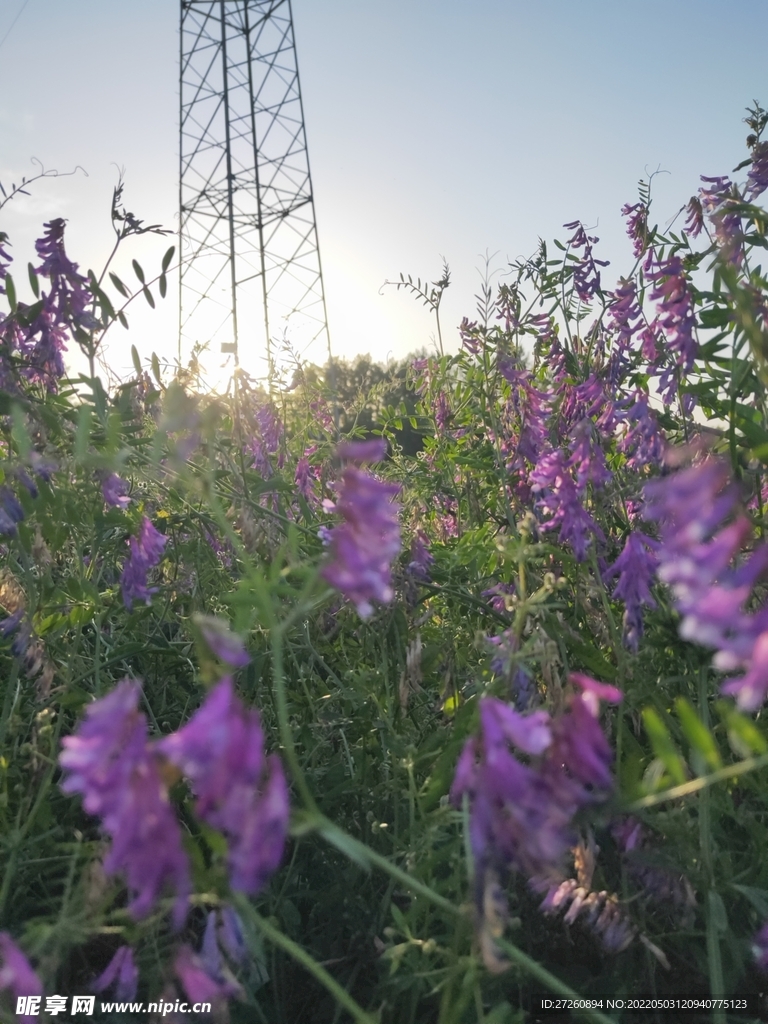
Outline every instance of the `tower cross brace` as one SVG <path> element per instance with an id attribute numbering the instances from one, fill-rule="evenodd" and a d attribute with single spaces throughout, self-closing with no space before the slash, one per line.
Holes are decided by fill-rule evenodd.
<path id="1" fill-rule="evenodd" d="M 179 249 L 181 262 L 179 300 L 179 359 L 197 343 L 215 343 L 238 366 L 245 353 L 265 355 L 271 368 L 282 344 L 301 357 L 319 363 L 331 358 L 330 342 L 290 0 L 181 0 L 180 33 L 180 118 Z"/>

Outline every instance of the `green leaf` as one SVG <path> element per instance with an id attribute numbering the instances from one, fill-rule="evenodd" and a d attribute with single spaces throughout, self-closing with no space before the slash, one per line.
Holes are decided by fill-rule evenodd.
<path id="1" fill-rule="evenodd" d="M 117 291 L 124 297 L 129 298 L 129 292 L 119 277 L 115 274 L 110 272 L 109 277 Z"/>
<path id="2" fill-rule="evenodd" d="M 722 762 L 717 746 L 711 733 L 703 723 L 690 703 L 683 697 L 679 697 L 675 702 L 675 706 L 682 729 L 692 748 L 700 754 L 710 769 L 715 770 L 721 768 Z"/>
<path id="3" fill-rule="evenodd" d="M 159 361 L 156 353 L 154 351 L 151 356 L 151 367 L 153 375 L 158 383 L 162 386 L 162 382 Z"/>
<path id="4" fill-rule="evenodd" d="M 5 289 L 9 306 L 11 313 L 15 313 L 18 305 L 17 300 L 15 286 L 11 275 L 8 273 L 4 279 Z"/>
<path id="5" fill-rule="evenodd" d="M 721 719 L 725 722 L 730 746 L 738 756 L 744 758 L 757 754 L 763 754 L 768 752 L 768 741 L 752 720 L 746 717 L 736 710 L 727 701 L 717 701 L 716 706 Z"/>
<path id="6" fill-rule="evenodd" d="M 140 359 L 139 354 L 137 350 L 135 345 L 131 345 L 131 354 L 133 365 L 136 371 L 137 376 L 141 377 L 142 372 L 142 368 Z"/>
<path id="7" fill-rule="evenodd" d="M 167 279 L 164 273 L 159 277 L 158 285 L 160 294 L 162 298 L 165 298 L 167 291 Z"/>
<path id="8" fill-rule="evenodd" d="M 155 309 L 155 302 L 153 297 L 149 289 L 145 286 L 143 289 L 143 293 L 146 300 L 151 308 Z"/>
<path id="9" fill-rule="evenodd" d="M 125 329 L 129 328 L 128 320 L 124 312 L 121 310 L 117 312 L 117 319 Z"/>
<path id="10" fill-rule="evenodd" d="M 90 436 L 91 421 L 92 411 L 90 406 L 84 404 L 78 409 L 77 418 L 77 424 L 75 440 L 75 458 L 78 462 L 82 462 L 87 452 Z"/>
<path id="11" fill-rule="evenodd" d="M 167 271 L 173 258 L 175 251 L 175 246 L 171 246 L 166 252 L 163 257 L 161 266 L 163 274 Z"/>
<path id="12" fill-rule="evenodd" d="M 28 274 L 31 288 L 36 299 L 40 297 L 40 288 L 38 276 L 31 262 L 28 265 Z"/>
<path id="13" fill-rule="evenodd" d="M 349 859 L 366 871 L 370 871 L 370 863 L 368 859 L 360 848 L 358 843 L 331 822 L 319 829 L 321 835 Z"/>
<path id="14" fill-rule="evenodd" d="M 768 919 L 768 890 L 734 883 L 730 883 L 730 887 L 738 892 L 746 898 L 752 905 L 763 919 Z"/>
<path id="15" fill-rule="evenodd" d="M 672 739 L 667 727 L 655 709 L 648 707 L 643 710 L 642 715 L 646 731 L 656 756 L 663 764 L 675 784 L 683 784 L 686 780 L 685 765 Z"/>
<path id="16" fill-rule="evenodd" d="M 724 903 L 720 895 L 714 890 L 710 890 L 708 894 L 708 906 L 711 919 L 717 931 L 721 933 L 727 932 L 728 928 L 728 922 L 727 915 Z"/>
<path id="17" fill-rule="evenodd" d="M 138 262 L 134 259 L 132 262 L 133 269 L 138 279 L 143 285 L 145 282 L 145 276 L 143 270 Z"/>

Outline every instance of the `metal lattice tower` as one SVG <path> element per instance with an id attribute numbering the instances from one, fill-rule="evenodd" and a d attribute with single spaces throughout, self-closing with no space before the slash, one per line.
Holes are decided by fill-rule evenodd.
<path id="1" fill-rule="evenodd" d="M 181 260 L 179 307 L 179 358 L 190 353 L 195 342 L 217 344 L 239 364 L 245 357 L 252 371 L 259 356 L 276 359 L 283 338 L 304 358 L 321 365 L 330 359 L 330 344 L 290 0 L 181 0 L 180 45 L 180 202 L 179 249 Z"/>

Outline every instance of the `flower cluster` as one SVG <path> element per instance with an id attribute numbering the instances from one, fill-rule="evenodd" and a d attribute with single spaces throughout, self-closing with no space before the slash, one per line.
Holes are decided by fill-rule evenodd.
<path id="1" fill-rule="evenodd" d="M 155 904 L 165 884 L 169 882 L 177 894 L 174 915 L 175 926 L 180 927 L 186 916 L 190 882 L 188 861 L 182 845 L 180 828 L 161 778 L 159 761 L 155 749 L 148 742 L 146 717 L 138 710 L 140 687 L 135 681 L 123 680 L 110 694 L 91 705 L 76 733 L 65 738 L 59 761 L 66 774 L 62 787 L 64 793 L 81 793 L 86 812 L 100 818 L 105 832 L 112 837 L 113 842 L 104 864 L 107 875 L 125 871 L 129 888 L 134 896 L 129 908 L 136 918 L 146 916 Z"/>
<path id="2" fill-rule="evenodd" d="M 278 755 L 265 756 L 264 739 L 257 711 L 244 707 L 236 695 L 231 678 L 225 676 L 211 692 L 202 706 L 189 723 L 177 732 L 159 742 L 158 750 L 188 778 L 196 798 L 195 810 L 199 818 L 223 833 L 228 838 L 230 882 L 233 889 L 250 894 L 260 891 L 280 863 L 288 827 L 289 801 L 287 785 Z"/>
<path id="3" fill-rule="evenodd" d="M 571 674 L 571 680 L 580 691 L 571 694 L 565 711 L 552 718 L 544 709 L 523 715 L 497 698 L 487 697 L 480 700 L 480 733 L 466 742 L 458 763 L 449 798 L 456 807 L 466 798 L 469 802 L 470 834 L 476 884 L 476 923 L 485 962 L 494 971 L 498 958 L 493 939 L 502 933 L 506 902 L 496 881 L 499 876 L 515 870 L 525 874 L 534 888 L 542 892 L 564 882 L 566 856 L 579 839 L 573 819 L 580 809 L 606 797 L 614 785 L 610 770 L 611 750 L 598 722 L 599 700 L 620 701 L 621 691 L 580 674 Z M 521 762 L 516 751 L 528 756 L 528 763 Z"/>
<path id="4" fill-rule="evenodd" d="M 591 246 L 600 240 L 594 236 L 588 236 L 581 222 L 575 221 L 563 225 L 569 230 L 574 232 L 568 243 L 569 247 L 574 250 L 584 249 L 579 261 L 574 265 L 573 274 L 574 287 L 579 298 L 583 302 L 590 302 L 596 294 L 600 294 L 601 288 L 601 280 L 599 266 L 604 267 L 608 265 L 608 261 L 594 259 Z"/>
<path id="5" fill-rule="evenodd" d="M 550 516 L 541 526 L 542 530 L 547 531 L 559 528 L 559 542 L 570 544 L 577 559 L 582 562 L 586 559 L 591 537 L 595 537 L 603 543 L 605 539 L 601 529 L 582 503 L 579 486 L 573 478 L 570 460 L 558 449 L 541 457 L 530 476 L 531 490 L 536 494 L 541 494 L 538 504 Z"/>
<path id="6" fill-rule="evenodd" d="M 622 552 L 615 562 L 603 574 L 604 581 L 618 575 L 618 580 L 613 592 L 613 597 L 623 600 L 625 607 L 623 623 L 624 627 L 624 641 L 627 647 L 636 652 L 643 633 L 643 606 L 653 609 L 657 605 L 650 592 L 650 587 L 654 577 L 657 564 L 656 552 L 659 545 L 653 539 L 638 531 L 633 531 L 628 537 Z"/>
<path id="7" fill-rule="evenodd" d="M 739 509 L 739 495 L 725 459 L 707 455 L 695 463 L 645 485 L 645 518 L 660 522 L 659 578 L 671 587 L 675 602 L 683 617 L 680 629 L 682 638 L 716 648 L 714 666 L 721 671 L 742 670 L 744 674 L 725 680 L 722 691 L 736 696 L 740 708 L 756 711 L 768 694 L 768 607 L 749 613 L 745 608 L 754 585 L 768 567 L 768 544 L 756 546 L 748 557 L 741 557 L 753 535 L 750 522 Z M 670 456 L 669 463 L 682 457 Z"/>
<path id="8" fill-rule="evenodd" d="M 129 538 L 130 553 L 121 576 L 121 585 L 125 606 L 130 611 L 135 600 L 140 599 L 149 602 L 152 594 L 157 592 L 157 588 L 148 588 L 147 577 L 149 570 L 159 564 L 167 539 L 153 525 L 148 518 L 144 515 L 138 536 Z"/>
<path id="9" fill-rule="evenodd" d="M 204 821 L 227 837 L 231 888 L 253 895 L 261 889 L 280 863 L 287 833 L 290 797 L 279 757 L 264 753 L 264 739 L 257 712 L 245 708 L 235 694 L 231 678 L 225 675 L 188 723 L 177 732 L 155 742 L 148 741 L 146 717 L 138 711 L 140 684 L 125 679 L 110 694 L 91 705 L 75 734 L 65 738 L 59 761 L 65 773 L 63 792 L 82 794 L 84 810 L 100 818 L 104 831 L 114 840 L 103 865 L 107 874 L 124 872 L 133 898 L 129 908 L 136 918 L 144 917 L 153 907 L 167 882 L 177 893 L 173 922 L 179 928 L 186 918 L 190 884 L 188 860 L 183 849 L 179 824 L 169 800 L 164 774 L 169 762 L 188 777 L 196 798 L 196 813 Z M 197 624 L 211 649 L 231 669 L 249 661 L 242 644 L 219 624 L 203 616 Z"/>
<path id="10" fill-rule="evenodd" d="M 344 470 L 338 490 L 338 500 L 335 505 L 328 503 L 325 507 L 342 515 L 343 522 L 329 533 L 330 559 L 320 572 L 326 580 L 354 603 L 360 616 L 366 619 L 373 611 L 372 600 L 388 603 L 393 597 L 391 566 L 400 549 L 400 529 L 397 515 L 399 507 L 392 499 L 399 493 L 400 486 L 379 481 L 355 466 L 349 466 Z M 375 462 L 383 459 L 387 444 L 382 438 L 367 442 L 349 443 L 339 447 L 338 456 L 358 462 Z"/>
<path id="11" fill-rule="evenodd" d="M 677 377 L 680 373 L 687 374 L 693 368 L 698 351 L 698 343 L 695 336 L 696 323 L 690 286 L 680 256 L 674 255 L 663 261 L 657 261 L 651 249 L 645 264 L 646 275 L 653 286 L 650 296 L 651 300 L 657 302 L 659 326 L 664 332 L 668 349 L 674 355 L 674 363 L 661 373 L 660 387 L 665 403 L 669 404 L 677 393 Z"/>
<path id="12" fill-rule="evenodd" d="M 550 881 L 562 878 L 563 861 L 577 839 L 572 820 L 579 809 L 604 797 L 612 790 L 611 750 L 598 722 L 599 701 L 620 702 L 622 694 L 615 688 L 574 672 L 570 678 L 580 692 L 572 693 L 565 711 L 553 718 L 543 709 L 524 715 L 492 696 L 480 699 L 480 734 L 467 740 L 459 760 L 451 790 L 451 801 L 458 807 L 466 793 L 470 802 L 470 834 L 478 875 L 482 879 L 486 865 L 501 870 L 518 870 L 532 879 Z M 530 764 L 520 761 L 512 749 L 531 757 Z"/>

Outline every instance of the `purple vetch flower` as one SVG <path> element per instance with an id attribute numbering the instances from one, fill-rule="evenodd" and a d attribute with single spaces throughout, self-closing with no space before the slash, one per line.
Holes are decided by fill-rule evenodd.
<path id="1" fill-rule="evenodd" d="M 191 947 L 185 944 L 179 948 L 174 963 L 174 972 L 179 979 L 184 991 L 191 1002 L 207 1002 L 218 1008 L 230 997 L 240 995 L 242 991 L 240 987 L 234 980 L 225 979 L 220 980 L 209 973 L 201 957 L 193 951 Z"/>
<path id="2" fill-rule="evenodd" d="M 759 544 L 748 557 L 742 555 L 752 536 L 751 524 L 739 510 L 739 497 L 726 460 L 709 456 L 698 463 L 645 485 L 646 517 L 660 522 L 659 577 L 671 587 L 676 604 L 683 616 L 680 631 L 683 637 L 715 648 L 714 668 L 723 671 L 743 670 L 744 674 L 724 680 L 722 691 L 735 696 L 741 709 L 756 710 L 768 695 L 768 607 L 749 614 L 745 609 L 753 586 L 768 568 L 768 544 Z M 726 526 L 721 525 L 736 514 Z"/>
<path id="3" fill-rule="evenodd" d="M 677 915 L 682 910 L 685 917 L 691 917 L 693 909 L 696 905 L 695 894 L 687 877 L 682 873 L 644 863 L 641 854 L 647 848 L 648 833 L 640 821 L 630 816 L 614 823 L 611 828 L 611 833 L 627 866 L 628 873 L 643 891 L 646 896 L 658 903 L 665 905 Z"/>
<path id="4" fill-rule="evenodd" d="M 298 491 L 308 503 L 315 506 L 320 502 L 315 489 L 320 473 L 319 467 L 310 464 L 309 458 L 317 452 L 319 446 L 313 445 L 306 448 L 303 455 L 297 462 L 295 473 L 295 483 Z"/>
<path id="5" fill-rule="evenodd" d="M 741 215 L 734 207 L 740 200 L 733 185 L 727 176 L 715 177 L 701 176 L 701 180 L 709 184 L 711 188 L 700 188 L 700 193 L 702 210 L 706 212 L 713 227 L 715 240 L 725 260 L 739 267 L 744 259 L 743 233 L 741 225 Z"/>
<path id="6" fill-rule="evenodd" d="M 331 432 L 334 427 L 334 422 L 332 414 L 325 399 L 320 397 L 310 402 L 309 408 L 312 413 L 314 420 L 321 428 L 327 432 Z"/>
<path id="7" fill-rule="evenodd" d="M 480 327 L 477 322 L 470 322 L 467 317 L 464 317 L 459 327 L 459 332 L 462 345 L 465 349 L 473 355 L 477 355 L 481 350 L 485 342 L 484 332 L 484 328 Z"/>
<path id="8" fill-rule="evenodd" d="M 439 390 L 433 405 L 433 413 L 438 431 L 442 434 L 446 432 L 452 418 L 452 411 L 447 396 L 443 390 Z"/>
<path id="9" fill-rule="evenodd" d="M 216 658 L 231 668 L 236 669 L 245 667 L 251 660 L 245 649 L 243 641 L 235 634 L 231 632 L 227 623 L 217 617 L 194 613 L 193 619 L 208 647 Z"/>
<path id="10" fill-rule="evenodd" d="M 486 869 L 517 870 L 540 881 L 562 880 L 565 854 L 577 842 L 573 819 L 579 809 L 604 797 L 614 784 L 610 773 L 611 751 L 597 720 L 599 700 L 620 701 L 620 690 L 576 673 L 570 677 L 583 692 L 571 694 L 566 711 L 553 719 L 543 709 L 524 715 L 495 698 L 485 697 L 480 700 L 480 732 L 466 742 L 459 759 L 450 795 L 453 806 L 460 806 L 465 794 L 470 801 L 470 838 L 476 865 L 476 877 L 483 879 Z M 525 765 L 515 756 L 513 749 L 529 756 L 532 763 Z"/>
<path id="11" fill-rule="evenodd" d="M 572 695 L 568 702 L 567 711 L 554 722 L 551 764 L 556 771 L 565 766 L 570 776 L 591 789 L 580 798 L 583 803 L 591 802 L 588 792 L 608 792 L 612 787 L 612 778 L 610 770 L 613 754 L 598 721 L 600 699 L 612 703 L 619 703 L 623 695 L 616 687 L 600 683 L 585 674 L 571 673 L 570 680 L 581 688 L 581 693 Z"/>
<path id="12" fill-rule="evenodd" d="M 254 433 L 251 439 L 246 445 L 246 452 L 252 456 L 252 467 L 258 471 L 264 479 L 269 479 L 274 474 L 273 461 L 279 450 L 284 431 L 284 427 L 273 402 L 262 394 L 256 393 L 252 399 L 253 409 Z M 276 459 L 277 468 L 282 468 L 285 456 L 281 452 Z"/>
<path id="13" fill-rule="evenodd" d="M 752 947 L 752 953 L 758 967 L 763 971 L 768 973 L 768 922 L 766 922 L 758 933 L 754 936 Z"/>
<path id="14" fill-rule="evenodd" d="M 410 367 L 414 376 L 415 390 L 422 399 L 431 386 L 434 373 L 434 366 L 431 360 L 427 357 L 413 360 Z"/>
<path id="15" fill-rule="evenodd" d="M 12 653 L 17 657 L 25 657 L 32 642 L 33 632 L 31 623 L 23 606 L 0 623 L 0 636 L 7 637 L 16 632 L 11 645 Z"/>
<path id="16" fill-rule="evenodd" d="M 648 208 L 644 203 L 640 202 L 634 205 L 626 204 L 621 209 L 621 215 L 627 218 L 627 234 L 633 244 L 633 252 L 636 258 L 640 257 L 645 249 L 648 237 Z"/>
<path id="17" fill-rule="evenodd" d="M 107 696 L 91 704 L 74 734 L 63 739 L 59 762 L 66 775 L 60 787 L 66 793 L 81 793 L 86 813 L 100 817 L 104 831 L 113 839 L 104 864 L 107 875 L 125 871 L 129 890 L 134 894 L 129 909 L 136 919 L 147 915 L 155 904 L 165 884 L 170 882 L 177 894 L 173 917 L 175 926 L 180 928 L 186 916 L 190 883 L 188 862 L 182 844 L 180 828 L 161 777 L 154 749 L 148 744 L 146 717 L 137 710 L 141 685 L 126 678 Z"/>
<path id="18" fill-rule="evenodd" d="M 514 594 L 515 590 L 514 584 L 510 584 L 499 582 L 481 592 L 481 596 L 489 599 L 489 603 L 494 610 L 498 612 L 503 612 L 507 610 L 507 607 L 505 598 Z"/>
<path id="19" fill-rule="evenodd" d="M 535 464 L 549 446 L 549 424 L 552 396 L 534 387 L 530 371 L 519 368 L 511 360 L 500 360 L 499 372 L 511 386 L 511 392 L 502 415 L 504 431 L 500 447 L 506 462 L 507 473 L 518 475 L 517 491 L 522 500 L 526 500 L 530 494 L 528 483 L 528 467 Z"/>
<path id="20" fill-rule="evenodd" d="M 605 538 L 599 526 L 583 506 L 575 483 L 563 452 L 559 449 L 542 457 L 530 475 L 531 490 L 541 496 L 537 504 L 550 514 L 550 518 L 540 526 L 543 532 L 559 528 L 559 539 L 561 543 L 569 543 L 578 561 L 585 561 L 591 535 L 603 543 Z"/>
<path id="21" fill-rule="evenodd" d="M 565 228 L 575 232 L 568 242 L 569 248 L 573 250 L 584 249 L 583 254 L 577 264 L 573 265 L 573 279 L 574 287 L 580 300 L 586 303 L 591 301 L 601 288 L 600 272 L 597 266 L 606 267 L 610 261 L 596 260 L 592 254 L 592 245 L 600 240 L 594 236 L 588 236 L 580 220 L 564 224 Z"/>
<path id="22" fill-rule="evenodd" d="M 634 531 L 629 534 L 621 554 L 603 575 L 603 579 L 607 580 L 618 574 L 619 578 L 613 592 L 613 598 L 624 601 L 625 609 L 623 620 L 625 645 L 636 653 L 638 648 L 639 641 L 643 634 L 643 606 L 653 609 L 657 605 L 650 592 L 650 588 L 658 563 L 656 552 L 659 547 L 658 542 L 638 531 Z"/>
<path id="23" fill-rule="evenodd" d="M 669 348 L 674 355 L 677 367 L 684 373 L 689 373 L 694 365 L 698 350 L 698 343 L 695 337 L 695 319 L 692 296 L 681 258 L 675 254 L 662 262 L 658 262 L 651 249 L 646 260 L 644 269 L 647 277 L 654 286 L 649 298 L 656 302 L 659 314 L 659 326 L 663 329 Z"/>
<path id="24" fill-rule="evenodd" d="M 576 489 L 579 496 L 583 496 L 589 483 L 596 489 L 603 488 L 613 479 L 613 475 L 606 465 L 604 452 L 600 445 L 591 419 L 584 416 L 573 429 L 573 441 L 571 445 L 571 456 L 566 464 L 567 468 L 576 471 Z"/>
<path id="25" fill-rule="evenodd" d="M 411 546 L 411 560 L 408 565 L 409 570 L 416 578 L 426 581 L 430 579 L 429 567 L 434 561 L 434 557 L 429 551 L 427 538 L 422 530 L 417 530 L 413 538 Z"/>
<path id="26" fill-rule="evenodd" d="M 620 278 L 614 291 L 610 294 L 611 302 L 608 311 L 608 330 L 616 339 L 616 345 L 611 357 L 610 382 L 615 386 L 629 366 L 627 354 L 632 347 L 634 335 L 643 329 L 642 311 L 639 302 L 635 280 Z"/>
<path id="27" fill-rule="evenodd" d="M 9 991 L 14 1002 L 25 997 L 38 997 L 42 1000 L 43 990 L 41 982 L 25 956 L 7 932 L 1 932 L 0 937 L 0 992 Z M 36 1024 L 39 1020 L 39 1001 L 33 1012 L 18 1014 L 15 1019 L 23 1024 Z"/>
<path id="28" fill-rule="evenodd" d="M 228 569 L 232 567 L 232 549 L 231 544 L 227 538 L 223 544 L 211 530 L 206 527 L 202 530 L 204 538 L 216 554 L 219 561 L 224 567 Z"/>
<path id="29" fill-rule="evenodd" d="M 148 518 L 144 515 L 138 536 L 129 538 L 130 555 L 125 564 L 121 577 L 121 584 L 125 606 L 130 611 L 135 600 L 140 599 L 150 602 L 152 594 L 157 592 L 157 588 L 147 588 L 147 572 L 160 562 L 167 538 L 160 534 Z"/>
<path id="30" fill-rule="evenodd" d="M 124 510 L 129 506 L 131 499 L 127 496 L 130 485 L 116 474 L 111 472 L 102 482 L 102 492 L 105 503 L 113 507 L 117 507 Z"/>
<path id="31" fill-rule="evenodd" d="M 123 945 L 116 952 L 105 970 L 91 983 L 90 987 L 93 992 L 99 993 L 113 987 L 112 993 L 116 1001 L 133 1001 L 136 996 L 138 985 L 138 970 L 134 962 L 133 951 L 130 946 Z"/>
<path id="32" fill-rule="evenodd" d="M 224 905 L 219 912 L 220 923 L 217 932 L 220 946 L 232 962 L 240 966 L 245 964 L 249 956 L 249 950 L 245 940 L 242 922 L 236 911 L 230 905 Z"/>
<path id="33" fill-rule="evenodd" d="M 701 200 L 698 196 L 692 196 L 686 207 L 687 218 L 686 219 L 685 229 L 686 233 L 695 238 L 700 234 L 704 226 L 704 218 Z"/>
<path id="34" fill-rule="evenodd" d="M 764 141 L 754 146 L 752 153 L 752 163 L 747 178 L 746 198 L 752 203 L 768 187 L 768 142 Z"/>
<path id="35" fill-rule="evenodd" d="M 216 982 L 229 995 L 242 995 L 242 990 L 232 975 L 221 953 L 221 948 L 222 927 L 217 928 L 217 920 L 221 914 L 211 910 L 208 916 L 202 943 L 198 957 L 208 976 Z M 224 908 L 232 913 L 231 908 Z"/>
<path id="36" fill-rule="evenodd" d="M 379 481 L 354 466 L 347 466 L 344 471 L 338 490 L 339 498 L 332 510 L 340 514 L 344 521 L 330 531 L 330 560 L 321 570 L 322 577 L 355 604 L 359 615 L 366 619 L 373 611 L 372 600 L 388 603 L 394 596 L 390 566 L 400 550 L 400 532 L 397 514 L 400 507 L 392 500 L 400 491 L 399 485 Z M 338 453 L 343 457 L 372 462 L 383 456 L 385 439 L 342 445 Z"/>
<path id="37" fill-rule="evenodd" d="M 231 888 L 252 895 L 262 890 L 280 863 L 287 834 L 289 814 L 289 795 L 283 770 L 278 755 L 265 756 L 264 739 L 258 714 L 254 709 L 246 709 L 235 694 L 231 678 L 225 677 L 209 694 L 204 703 L 187 725 L 158 744 L 158 750 L 188 777 L 196 799 L 196 814 L 210 825 L 224 833 L 229 843 L 228 858 Z"/>
<path id="38" fill-rule="evenodd" d="M 649 409 L 649 395 L 638 389 L 634 394 L 620 403 L 622 407 L 623 433 L 618 443 L 618 448 L 627 458 L 627 466 L 634 471 L 650 465 L 654 466 L 659 464 L 663 458 L 664 446 L 663 436 L 654 413 Z"/>
<path id="39" fill-rule="evenodd" d="M 66 221 L 60 217 L 45 224 L 46 231 L 44 236 L 36 241 L 35 246 L 38 256 L 44 261 L 35 269 L 36 273 L 49 279 L 52 286 L 51 296 L 55 301 L 55 311 L 57 322 L 88 329 L 98 326 L 98 322 L 86 311 L 91 301 L 87 279 L 78 272 L 78 265 L 70 260 L 66 254 L 64 246 L 64 232 Z"/>
<path id="40" fill-rule="evenodd" d="M 373 463 L 381 461 L 386 456 L 387 446 L 386 438 L 380 437 L 375 437 L 361 441 L 350 441 L 341 443 L 337 448 L 336 454 L 339 459 L 360 463 Z"/>
<path id="41" fill-rule="evenodd" d="M 9 488 L 2 486 L 0 489 L 0 535 L 12 536 L 17 534 L 17 524 L 25 518 L 24 511 L 16 496 Z"/>

